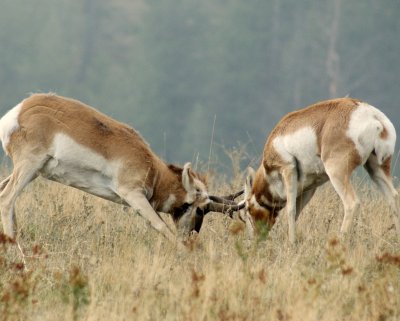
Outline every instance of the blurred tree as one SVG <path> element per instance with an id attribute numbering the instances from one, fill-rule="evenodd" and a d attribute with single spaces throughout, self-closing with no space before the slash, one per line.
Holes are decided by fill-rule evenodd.
<path id="1" fill-rule="evenodd" d="M 176 142 L 186 138 L 187 122 L 196 106 L 201 106 L 204 99 L 204 86 L 207 80 L 206 67 L 208 54 L 206 41 L 208 18 L 204 11 L 203 1 L 165 0 L 152 0 L 147 3 L 148 7 L 138 36 L 144 53 L 146 57 L 146 63 L 150 70 L 140 75 L 143 86 L 147 88 L 146 95 L 141 97 L 141 102 L 146 111 L 142 119 L 150 125 L 142 131 L 147 136 L 159 137 L 154 145 L 157 150 L 161 150 L 164 134 L 167 138 L 167 150 L 171 146 L 174 150 L 174 158 L 181 158 L 187 152 L 177 148 Z M 201 120 L 199 119 L 190 124 L 197 130 L 201 129 Z M 171 137 L 173 144 L 169 143 Z"/>
<path id="2" fill-rule="evenodd" d="M 398 87 L 400 46 L 398 35 L 400 31 L 400 2 L 396 0 L 359 0 L 347 1 L 248 0 L 115 0 L 111 2 L 102 0 L 38 0 L 29 2 L 21 0 L 3 0 L 0 15 L 0 112 L 4 112 L 31 92 L 52 91 L 79 99 L 96 107 L 108 114 L 137 128 L 157 153 L 171 161 L 199 160 L 202 164 L 210 160 L 215 167 L 214 159 L 223 160 L 223 145 L 227 148 L 250 142 L 252 151 L 258 155 L 261 151 L 267 135 L 274 125 L 285 113 L 329 97 L 349 95 L 366 100 L 380 108 L 396 123 L 400 113 L 397 103 L 400 99 Z"/>

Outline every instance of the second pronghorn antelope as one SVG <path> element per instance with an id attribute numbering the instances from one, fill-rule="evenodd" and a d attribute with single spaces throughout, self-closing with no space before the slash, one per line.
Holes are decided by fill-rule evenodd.
<path id="1" fill-rule="evenodd" d="M 285 208 L 288 216 L 289 238 L 291 243 L 295 243 L 295 222 L 303 208 L 314 195 L 316 188 L 329 180 L 340 197 L 344 206 L 344 217 L 340 232 L 347 232 L 360 205 L 350 181 L 351 174 L 358 166 L 363 165 L 372 179 L 387 199 L 392 209 L 396 230 L 400 235 L 400 213 L 396 198 L 398 194 L 392 183 L 391 171 L 391 161 L 395 146 L 396 134 L 393 124 L 380 110 L 366 103 L 350 98 L 342 98 L 317 103 L 308 107 L 288 114 L 278 123 L 269 136 L 264 149 L 262 162 L 256 173 L 250 168 L 245 187 L 246 220 L 257 230 L 256 221 L 266 222 L 268 229 L 273 226 L 280 210 Z"/>
<path id="2" fill-rule="evenodd" d="M 0 183 L 0 207 L 4 233 L 12 239 L 16 238 L 15 201 L 25 186 L 39 175 L 51 180 L 82 190 L 108 200 L 133 207 L 158 231 L 171 241 L 175 242 L 175 236 L 157 212 L 163 212 L 171 214 L 179 230 L 185 233 L 200 229 L 203 214 L 212 211 L 225 212 L 238 209 L 235 203 L 227 199 L 209 196 L 204 182 L 201 177 L 192 171 L 189 162 L 182 168 L 167 164 L 152 152 L 149 146 L 135 130 L 78 101 L 51 94 L 35 94 L 24 100 L 5 115 L 0 121 L 0 136 L 4 150 L 11 157 L 14 167 L 12 174 Z"/>

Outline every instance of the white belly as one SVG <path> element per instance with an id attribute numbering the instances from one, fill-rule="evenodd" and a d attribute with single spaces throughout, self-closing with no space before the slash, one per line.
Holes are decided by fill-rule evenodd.
<path id="1" fill-rule="evenodd" d="M 74 187 L 94 195 L 116 202 L 121 203 L 122 201 L 115 191 L 116 180 L 118 169 L 118 164 L 109 161 L 100 155 L 85 147 L 77 143 L 68 136 L 61 134 L 56 134 L 51 151 L 49 160 L 41 170 L 40 173 L 45 178 L 61 183 L 65 185 Z"/>

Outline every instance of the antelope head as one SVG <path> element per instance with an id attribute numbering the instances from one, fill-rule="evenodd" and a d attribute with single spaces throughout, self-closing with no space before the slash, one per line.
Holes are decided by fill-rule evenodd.
<path id="1" fill-rule="evenodd" d="M 189 163 L 184 166 L 182 173 L 182 183 L 187 192 L 186 201 L 180 206 L 173 209 L 173 216 L 179 231 L 183 234 L 187 234 L 194 231 L 198 233 L 201 228 L 204 216 L 210 212 L 219 212 L 232 216 L 233 212 L 238 211 L 244 208 L 244 202 L 238 204 L 234 200 L 238 197 L 243 194 L 243 190 L 227 196 L 216 196 L 208 194 L 205 183 L 197 174 L 192 171 Z"/>
<path id="2" fill-rule="evenodd" d="M 258 179 L 262 175 L 257 175 L 253 168 L 249 167 L 248 170 L 248 174 L 246 178 L 244 192 L 245 196 L 246 218 L 245 217 L 246 224 L 251 224 L 248 227 L 252 235 L 253 231 L 258 232 L 259 228 L 262 226 L 268 230 L 272 228 L 276 221 L 276 219 L 282 207 L 275 204 L 272 205 L 263 195 L 268 188 L 264 186 L 267 182 L 263 181 L 259 183 Z M 260 186 L 263 190 L 258 190 Z"/>

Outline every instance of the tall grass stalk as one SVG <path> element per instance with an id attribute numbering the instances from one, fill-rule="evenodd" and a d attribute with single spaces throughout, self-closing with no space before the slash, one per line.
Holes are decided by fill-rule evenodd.
<path id="1" fill-rule="evenodd" d="M 342 240 L 338 234 L 343 214 L 342 203 L 329 185 L 321 188 L 297 221 L 298 241 L 294 247 L 288 244 L 286 216 L 282 212 L 274 228 L 255 242 L 249 242 L 242 224 L 216 212 L 207 215 L 201 232 L 184 252 L 179 252 L 152 229 L 132 210 L 39 178 L 24 190 L 16 206 L 20 232 L 19 239 L 29 257 L 26 268 L 22 266 L 18 251 L 13 251 L 14 245 L 1 238 L 0 251 L 0 320 L 207 320 L 319 320 L 400 320 L 400 241 L 394 230 L 389 208 L 381 196 L 368 184 L 357 185 L 362 204 L 362 210 L 356 219 L 349 239 Z M 226 194 L 232 191 L 232 185 L 215 178 L 211 183 L 216 194 Z M 172 225 L 171 220 L 164 217 Z"/>

